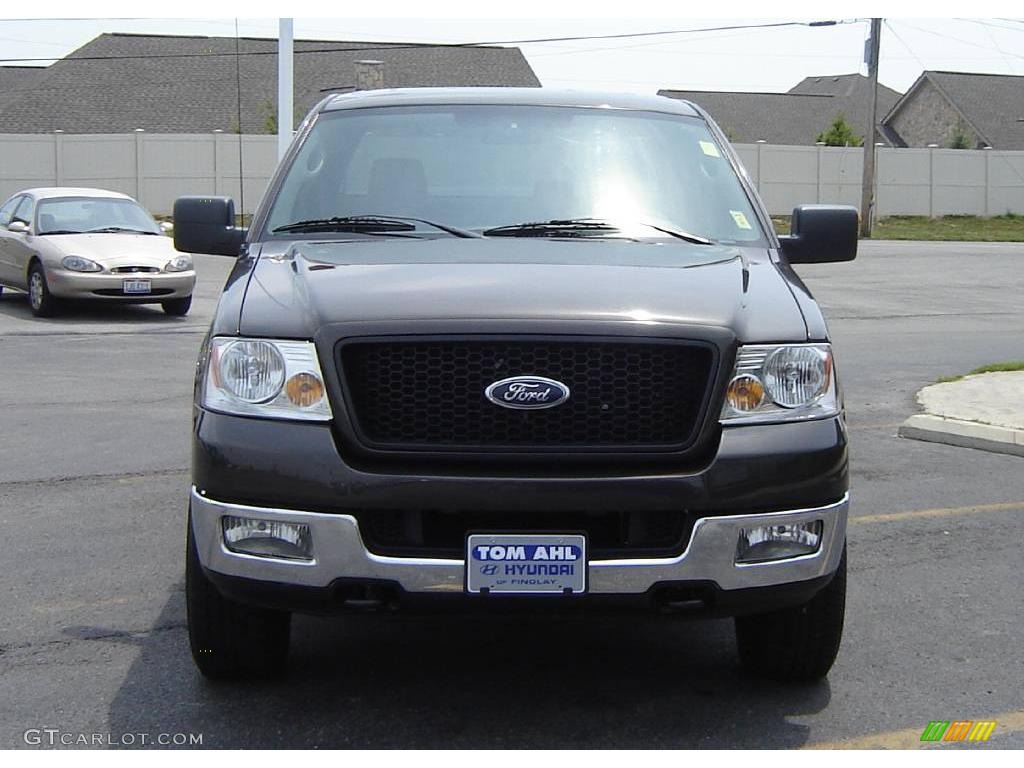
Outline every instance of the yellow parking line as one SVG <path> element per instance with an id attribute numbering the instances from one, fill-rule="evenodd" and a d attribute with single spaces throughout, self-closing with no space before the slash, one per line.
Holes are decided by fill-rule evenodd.
<path id="1" fill-rule="evenodd" d="M 993 512 L 1024 510 L 1024 501 L 984 504 L 956 507 L 922 509 L 900 512 L 858 516 L 850 516 L 849 525 L 883 522 L 891 522 L 924 518 L 933 518 Z"/>

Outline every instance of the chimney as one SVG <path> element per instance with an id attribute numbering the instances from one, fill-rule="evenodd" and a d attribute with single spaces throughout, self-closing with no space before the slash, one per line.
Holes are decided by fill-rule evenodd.
<path id="1" fill-rule="evenodd" d="M 383 62 L 375 60 L 360 60 L 355 62 L 356 76 L 356 90 L 367 90 L 380 89 L 384 88 L 384 77 Z"/>

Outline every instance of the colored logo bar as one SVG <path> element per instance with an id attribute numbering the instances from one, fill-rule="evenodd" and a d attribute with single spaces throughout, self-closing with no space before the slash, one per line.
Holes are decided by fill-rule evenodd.
<path id="1" fill-rule="evenodd" d="M 920 741 L 925 742 L 937 742 L 941 741 L 950 742 L 982 742 L 987 741 L 993 732 L 997 721 L 930 721 L 921 736 Z"/>

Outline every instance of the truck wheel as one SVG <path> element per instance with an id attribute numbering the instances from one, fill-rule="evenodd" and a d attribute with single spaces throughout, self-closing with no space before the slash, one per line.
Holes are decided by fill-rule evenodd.
<path id="1" fill-rule="evenodd" d="M 836 574 L 826 587 L 804 604 L 768 613 L 736 617 L 735 624 L 738 651 L 742 667 L 749 674 L 785 681 L 804 682 L 818 680 L 826 676 L 834 663 L 840 644 L 844 622 L 846 587 L 846 544 Z"/>
<path id="2" fill-rule="evenodd" d="M 161 303 L 163 309 L 165 313 L 171 316 L 183 316 L 187 315 L 190 309 L 192 300 L 192 295 L 186 297 L 167 300 Z"/>
<path id="3" fill-rule="evenodd" d="M 258 608 L 234 602 L 223 597 L 203 572 L 197 553 L 191 519 L 189 514 L 187 541 L 186 572 L 186 598 L 190 646 L 194 662 L 204 676 L 215 679 L 274 676 L 284 672 L 289 644 L 291 613 Z"/>

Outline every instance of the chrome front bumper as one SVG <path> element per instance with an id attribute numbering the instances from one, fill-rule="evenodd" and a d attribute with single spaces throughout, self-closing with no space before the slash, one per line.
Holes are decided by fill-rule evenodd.
<path id="1" fill-rule="evenodd" d="M 411 593 L 461 593 L 464 589 L 464 560 L 377 556 L 365 549 L 355 517 L 222 503 L 205 497 L 193 487 L 191 499 L 192 524 L 200 560 L 208 570 L 225 575 L 298 586 L 327 587 L 337 578 L 392 581 Z M 823 507 L 756 514 L 700 518 L 696 523 L 687 549 L 678 557 L 650 559 L 590 560 L 587 591 L 596 594 L 642 594 L 659 582 L 712 581 L 723 591 L 786 584 L 829 575 L 838 567 L 845 540 L 849 501 L 848 495 L 838 502 Z M 223 543 L 221 516 L 230 515 L 305 524 L 312 530 L 313 561 L 286 560 L 241 554 L 227 550 Z M 824 527 L 821 549 L 814 554 L 773 562 L 737 565 L 735 559 L 739 530 L 757 525 L 802 523 L 822 519 Z"/>
<path id="2" fill-rule="evenodd" d="M 54 296 L 71 299 L 88 299 L 122 301 L 155 302 L 178 298 L 183 298 L 192 294 L 196 279 L 195 270 L 173 273 L 124 273 L 120 274 L 75 272 L 64 269 L 48 269 L 46 273 L 49 290 Z M 124 281 L 133 279 L 149 280 L 152 291 L 171 291 L 167 293 L 152 294 L 105 295 L 94 293 L 98 291 L 117 291 L 121 289 Z"/>

